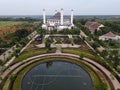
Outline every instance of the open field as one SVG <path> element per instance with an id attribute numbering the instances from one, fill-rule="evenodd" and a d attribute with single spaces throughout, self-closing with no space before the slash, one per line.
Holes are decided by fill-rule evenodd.
<path id="1" fill-rule="evenodd" d="M 32 30 L 36 23 L 29 23 L 25 21 L 0 21 L 0 38 L 4 38 L 5 37 L 11 33 L 15 32 L 16 30 L 23 29 Z"/>
<path id="2" fill-rule="evenodd" d="M 23 21 L 0 21 L 0 27 L 3 26 L 13 25 L 23 23 Z"/>

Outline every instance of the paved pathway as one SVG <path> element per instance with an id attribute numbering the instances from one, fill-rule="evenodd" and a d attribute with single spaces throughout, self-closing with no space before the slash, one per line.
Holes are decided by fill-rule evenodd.
<path id="1" fill-rule="evenodd" d="M 56 50 L 57 48 L 56 53 L 61 53 L 61 45 L 56 45 Z"/>
<path id="2" fill-rule="evenodd" d="M 71 48 L 78 48 L 82 46 L 80 45 L 73 44 L 75 45 L 70 44 L 51 44 L 51 48 L 55 48 L 57 46 L 55 45 L 59 45 L 63 48 L 68 48 L 66 47 Z M 45 44 L 38 44 L 40 45 L 36 45 L 36 47 L 40 48 L 44 48 L 45 46 Z"/>
<path id="3" fill-rule="evenodd" d="M 59 56 L 66 57 L 70 57 L 81 58 L 77 55 L 64 53 L 52 53 L 48 54 L 45 54 L 32 57 L 27 59 L 12 66 L 4 72 L 1 76 L 3 78 L 5 78 L 10 72 L 18 67 L 22 64 L 29 61 L 34 60 L 38 58 L 40 59 L 44 57 L 50 56 L 54 57 L 52 56 L 57 56 L 61 57 Z M 104 72 L 111 81 L 112 82 L 114 87 L 115 87 L 115 90 L 118 90 L 116 89 L 120 88 L 120 84 L 117 79 L 116 79 L 113 75 L 114 79 L 111 78 L 111 73 L 105 68 L 103 66 L 92 60 L 87 58 L 84 58 L 82 59 L 92 64 L 97 67 L 101 70 L 103 71 L 101 72 Z"/>
<path id="4" fill-rule="evenodd" d="M 81 36 L 87 38 L 88 37 L 81 29 L 80 34 Z"/>
<path id="5" fill-rule="evenodd" d="M 114 76 L 114 79 L 112 78 L 113 76 L 111 78 L 111 73 L 104 67 L 96 62 L 92 60 L 87 58 L 83 58 L 84 60 L 94 65 L 99 68 L 102 72 L 104 72 L 107 76 L 112 82 L 116 90 L 119 88 L 120 90 L 120 84 L 116 78 Z"/>
<path id="6" fill-rule="evenodd" d="M 7 59 L 14 51 L 16 49 L 16 45 L 14 45 L 14 46 L 10 48 L 1 55 L 0 54 L 0 59 L 3 60 Z M 38 33 L 35 31 L 33 32 L 29 35 L 27 37 L 29 40 Z M 13 59 L 12 57 L 11 61 Z M 0 47 L 0 49 L 1 49 L 1 48 Z M 24 48 L 23 49 L 24 51 Z"/>
<path id="7" fill-rule="evenodd" d="M 88 42 L 84 40 L 85 44 L 94 52 L 96 52 L 93 48 Z M 82 38 L 82 35 L 79 35 L 80 38 Z"/>
<path id="8" fill-rule="evenodd" d="M 20 52 L 21 54 L 28 46 L 37 36 L 37 35 L 31 40 L 30 40 L 28 44 L 24 47 L 22 49 Z M 14 62 L 12 61 L 17 57 L 13 56 L 4 66 L 6 67 L 10 65 L 10 63 Z"/>
<path id="9" fill-rule="evenodd" d="M 0 48 L 0 50 L 7 50 L 11 48 L 9 48 Z"/>
<path id="10" fill-rule="evenodd" d="M 120 51 L 120 48 L 112 49 L 114 48 L 107 48 L 107 50 L 114 51 L 115 50 Z"/>
<path id="11" fill-rule="evenodd" d="M 10 48 L 1 55 L 0 54 L 0 59 L 3 60 L 7 59 L 10 55 L 11 54 L 13 53 L 16 47 L 16 45 L 14 45 L 14 46 Z"/>

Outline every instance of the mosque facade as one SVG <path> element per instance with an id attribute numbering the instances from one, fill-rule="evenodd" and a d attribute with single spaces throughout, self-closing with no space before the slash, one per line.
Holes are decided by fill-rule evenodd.
<path id="1" fill-rule="evenodd" d="M 43 21 L 42 28 L 48 30 L 53 30 L 58 29 L 56 30 L 70 29 L 73 27 L 74 27 L 73 20 L 73 10 L 71 10 L 71 14 L 70 17 L 64 16 L 63 14 L 63 10 L 62 8 L 60 12 L 58 12 L 56 11 L 55 15 L 51 16 L 52 17 L 46 18 L 45 8 L 44 10 L 43 8 Z"/>

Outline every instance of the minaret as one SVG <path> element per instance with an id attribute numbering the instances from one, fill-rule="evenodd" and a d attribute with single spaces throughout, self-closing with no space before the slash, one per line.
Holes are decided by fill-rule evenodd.
<path id="1" fill-rule="evenodd" d="M 46 24 L 46 18 L 45 13 L 45 9 L 43 9 L 43 24 Z"/>
<path id="2" fill-rule="evenodd" d="M 46 19 L 45 13 L 45 9 L 43 9 L 43 21 L 42 28 L 47 30 Z"/>
<path id="3" fill-rule="evenodd" d="M 61 25 L 63 25 L 63 9 L 61 9 Z"/>
<path id="4" fill-rule="evenodd" d="M 73 8 L 71 11 L 71 24 L 73 27 Z"/>

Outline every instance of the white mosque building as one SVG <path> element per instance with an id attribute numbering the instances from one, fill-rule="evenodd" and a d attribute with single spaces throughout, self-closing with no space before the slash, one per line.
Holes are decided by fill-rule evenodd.
<path id="1" fill-rule="evenodd" d="M 63 9 L 61 9 L 61 12 L 58 12 L 56 11 L 55 15 L 49 18 L 46 18 L 45 9 L 43 9 L 43 21 L 42 28 L 47 30 L 51 30 L 58 29 L 56 30 L 70 29 L 73 27 L 74 27 L 73 20 L 73 10 L 71 10 L 71 16 L 69 17 L 65 17 L 63 14 Z"/>

